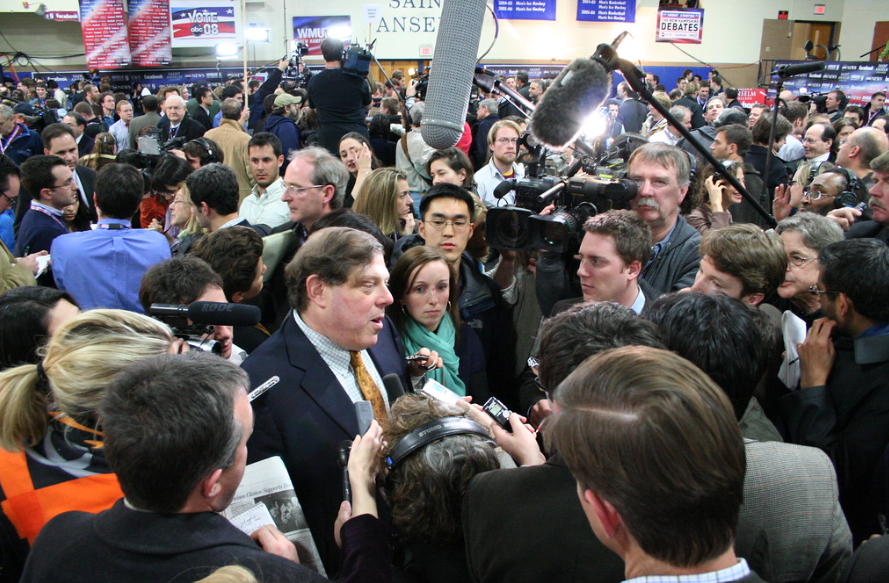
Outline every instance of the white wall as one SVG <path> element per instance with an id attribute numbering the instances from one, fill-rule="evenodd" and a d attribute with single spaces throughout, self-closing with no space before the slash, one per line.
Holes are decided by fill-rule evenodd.
<path id="1" fill-rule="evenodd" d="M 690 53 L 706 62 L 746 64 L 758 60 L 763 19 L 777 19 L 778 8 L 788 8 L 791 20 L 843 21 L 840 41 L 844 60 L 851 60 L 870 49 L 874 20 L 889 18 L 886 10 L 887 0 L 787 0 L 779 5 L 772 0 L 705 0 L 704 39 L 701 45 L 680 45 Z M 620 31 L 629 30 L 634 37 L 621 47 L 621 56 L 630 56 L 631 44 L 635 41 L 635 56 L 644 62 L 687 63 L 693 60 L 672 45 L 654 42 L 657 0 L 637 0 L 636 22 L 632 24 L 576 22 L 576 0 L 557 0 L 557 21 L 501 21 L 499 38 L 487 58 L 489 62 L 512 61 L 565 61 L 592 54 L 599 42 L 610 42 Z M 450 0 L 369 0 L 380 5 L 383 18 L 391 30 L 402 24 L 422 30 L 418 32 L 386 32 L 381 25 L 372 25 L 369 35 L 367 25 L 361 24 L 362 0 L 266 0 L 247 2 L 247 21 L 259 23 L 271 28 L 271 43 L 248 44 L 248 59 L 254 64 L 272 61 L 289 50 L 293 16 L 330 15 L 351 15 L 355 37 L 361 42 L 377 38 L 375 53 L 379 59 L 417 59 L 421 43 L 434 45 L 439 11 L 434 2 Z M 78 23 L 49 22 L 31 14 L 3 14 L 0 29 L 17 50 L 39 57 L 84 52 Z M 174 51 L 174 66 L 211 61 L 208 51 Z M 40 59 L 41 64 L 51 67 L 84 67 L 83 57 L 72 59 Z M 42 0 L 49 10 L 77 10 L 77 0 Z M 483 28 L 480 51 L 484 51 L 493 39 L 494 29 L 492 18 L 488 13 Z M 22 0 L 0 0 L 0 12 L 23 12 Z M 814 16 L 815 3 L 826 4 L 825 16 Z M 0 38 L 0 51 L 12 50 Z"/>

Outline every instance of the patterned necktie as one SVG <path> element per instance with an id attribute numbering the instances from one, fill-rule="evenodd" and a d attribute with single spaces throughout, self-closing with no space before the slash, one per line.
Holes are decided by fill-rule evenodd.
<path id="1" fill-rule="evenodd" d="M 372 404 L 375 419 L 382 425 L 387 421 L 388 415 L 382 395 L 378 387 L 370 375 L 363 362 L 360 352 L 356 351 L 349 351 L 350 355 L 350 363 L 354 371 L 358 386 L 364 398 Z"/>

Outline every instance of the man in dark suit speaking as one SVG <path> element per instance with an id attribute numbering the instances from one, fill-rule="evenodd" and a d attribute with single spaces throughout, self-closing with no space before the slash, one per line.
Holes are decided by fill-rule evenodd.
<path id="1" fill-rule="evenodd" d="M 388 416 L 388 403 L 402 391 L 387 391 L 381 377 L 394 372 L 404 379 L 405 368 L 404 351 L 384 313 L 393 300 L 387 286 L 388 274 L 381 245 L 372 235 L 349 228 L 331 227 L 314 232 L 284 271 L 291 311 L 280 328 L 242 363 L 254 388 L 277 375 L 279 382 L 253 402 L 256 424 L 248 446 L 250 462 L 280 455 L 285 463 L 328 574 L 334 576 L 342 559 L 333 538 L 333 527 L 342 498 L 341 471 L 337 465 L 338 444 L 357 435 L 359 430 L 353 402 L 364 400 L 371 401 L 376 419 L 383 420 Z"/>

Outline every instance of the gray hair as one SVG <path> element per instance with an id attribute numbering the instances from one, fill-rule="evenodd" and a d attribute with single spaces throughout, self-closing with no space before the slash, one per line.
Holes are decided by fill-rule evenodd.
<path id="1" fill-rule="evenodd" d="M 0 116 L 5 122 L 12 118 L 15 114 L 14 110 L 6 104 L 0 104 Z"/>
<path id="2" fill-rule="evenodd" d="M 491 98 L 487 98 L 479 102 L 478 107 L 484 107 L 488 109 L 492 113 L 496 113 L 498 110 L 498 104 L 496 99 Z"/>
<path id="3" fill-rule="evenodd" d="M 805 212 L 786 218 L 779 223 L 775 230 L 779 235 L 785 232 L 796 231 L 800 233 L 805 246 L 814 250 L 819 251 L 826 246 L 844 239 L 842 228 L 826 217 L 813 213 Z"/>
<path id="4" fill-rule="evenodd" d="M 346 227 L 328 227 L 315 232 L 299 250 L 294 258 L 285 269 L 285 279 L 290 306 L 300 314 L 308 307 L 307 279 L 315 274 L 327 285 L 338 286 L 347 282 L 354 269 L 368 266 L 377 254 L 383 254 L 382 244 L 369 233 Z"/>
<path id="5" fill-rule="evenodd" d="M 659 165 L 665 168 L 671 168 L 675 171 L 678 185 L 681 189 L 689 185 L 690 177 L 689 154 L 679 148 L 660 143 L 648 143 L 637 148 L 630 157 L 628 163 L 628 168 L 632 168 L 635 161 L 639 160 L 651 162 Z"/>
<path id="6" fill-rule="evenodd" d="M 423 118 L 425 111 L 425 103 L 420 102 L 413 105 L 410 110 L 409 113 L 411 124 L 414 127 L 420 127 L 421 122 Z"/>
<path id="7" fill-rule="evenodd" d="M 236 394 L 249 388 L 249 379 L 242 369 L 213 354 L 193 351 L 179 355 L 162 355 L 145 359 L 126 368 L 110 385 L 99 410 L 101 423 L 105 432 L 104 446 L 109 465 L 117 475 L 126 499 L 140 509 L 155 512 L 172 513 L 180 511 L 199 482 L 217 469 L 230 467 L 234 462 L 245 429 L 235 418 L 234 407 Z"/>
<path id="8" fill-rule="evenodd" d="M 326 149 L 319 147 L 311 147 L 295 151 L 290 155 L 290 160 L 302 159 L 314 165 L 312 180 L 314 184 L 327 185 L 333 185 L 335 189 L 334 195 L 330 202 L 331 209 L 335 210 L 342 207 L 343 201 L 349 178 L 348 170 L 342 161 L 330 154 Z"/>
<path id="9" fill-rule="evenodd" d="M 744 111 L 738 108 L 725 108 L 717 117 L 713 123 L 714 127 L 721 127 L 726 125 L 737 124 L 746 126 L 748 117 Z"/>
<path id="10" fill-rule="evenodd" d="M 669 113 L 674 117 L 681 122 L 687 117 L 685 116 L 691 116 L 691 111 L 688 107 L 681 105 L 674 105 L 669 108 Z"/>
<path id="11" fill-rule="evenodd" d="M 220 108 L 222 113 L 222 119 L 238 120 L 242 111 L 242 107 L 239 99 L 233 98 L 228 98 L 223 101 Z"/>

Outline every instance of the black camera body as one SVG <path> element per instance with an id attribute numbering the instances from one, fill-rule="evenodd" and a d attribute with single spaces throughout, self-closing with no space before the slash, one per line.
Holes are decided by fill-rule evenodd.
<path id="1" fill-rule="evenodd" d="M 175 337 L 182 339 L 193 349 L 220 355 L 222 354 L 222 346 L 218 341 L 205 337 L 213 331 L 213 326 L 191 323 L 184 315 L 168 313 L 159 306 L 153 305 L 149 310 L 149 315 L 170 327 Z"/>
<path id="2" fill-rule="evenodd" d="M 354 76 L 364 79 L 369 75 L 371 63 L 374 57 L 370 50 L 362 48 L 360 45 L 352 44 L 348 50 L 344 51 L 342 63 L 342 72 Z"/>
<path id="3" fill-rule="evenodd" d="M 306 88 L 309 80 L 312 76 L 312 72 L 307 67 L 303 66 L 302 58 L 308 54 L 309 48 L 307 44 L 301 42 L 297 42 L 290 56 L 287 68 L 282 75 L 282 85 L 285 89 Z"/>

